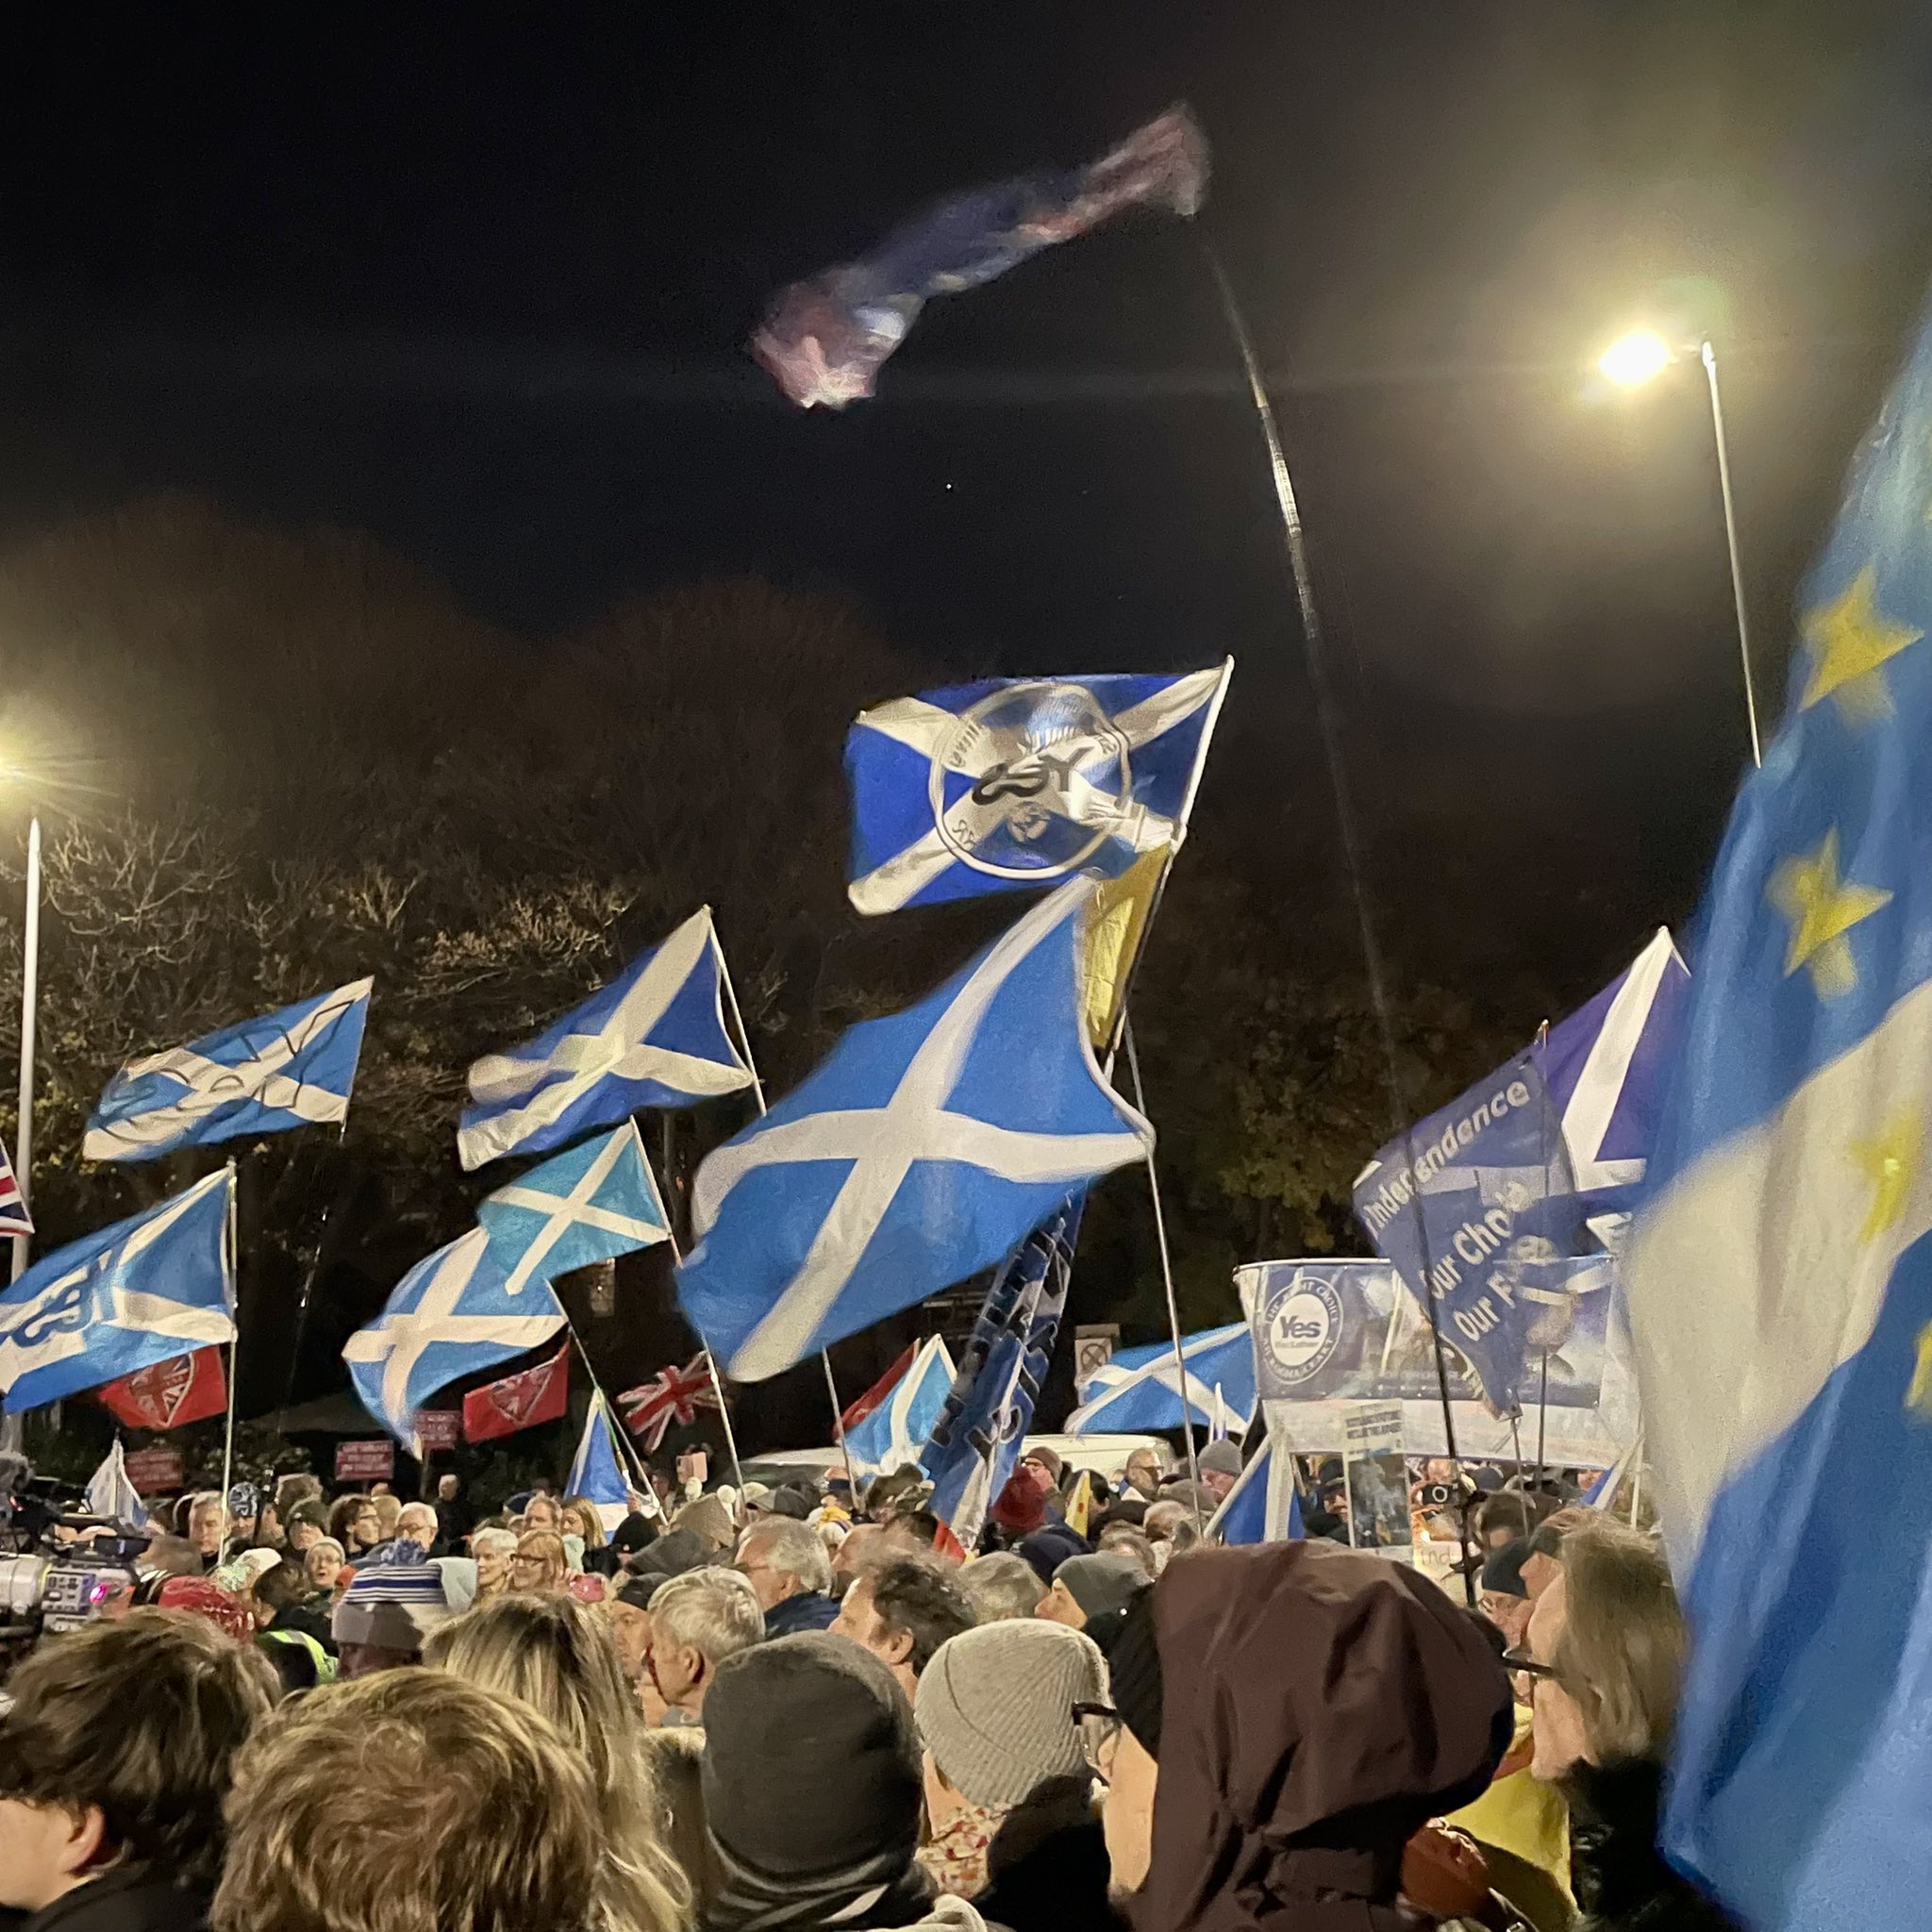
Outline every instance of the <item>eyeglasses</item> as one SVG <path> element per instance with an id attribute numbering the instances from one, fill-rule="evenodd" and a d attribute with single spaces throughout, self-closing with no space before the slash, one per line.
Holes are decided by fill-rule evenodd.
<path id="1" fill-rule="evenodd" d="M 1535 1679 L 1558 1680 L 1560 1674 L 1557 1667 L 1533 1659 L 1526 1651 L 1513 1650 L 1505 1653 L 1501 1660 L 1507 1670 Z"/>
<path id="2" fill-rule="evenodd" d="M 1115 1708 L 1105 1704 L 1074 1703 L 1071 1707 L 1072 1720 L 1080 1730 L 1083 1749 L 1091 1768 L 1104 1782 L 1108 1780 L 1114 1755 L 1123 1727 L 1123 1720 Z"/>

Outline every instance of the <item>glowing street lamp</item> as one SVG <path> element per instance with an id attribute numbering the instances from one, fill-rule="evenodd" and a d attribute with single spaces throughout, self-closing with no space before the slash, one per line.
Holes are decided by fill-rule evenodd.
<path id="1" fill-rule="evenodd" d="M 1636 389 L 1653 381 L 1686 355 L 1694 353 L 1706 373 L 1747 717 L 1754 765 L 1761 765 L 1761 749 L 1748 638 L 1748 628 L 1726 435 L 1723 414 L 1715 347 L 1707 334 L 1692 342 L 1674 344 L 1653 328 L 1636 328 L 1614 340 L 1599 356 L 1597 369 L 1607 379 L 1624 389 Z"/>

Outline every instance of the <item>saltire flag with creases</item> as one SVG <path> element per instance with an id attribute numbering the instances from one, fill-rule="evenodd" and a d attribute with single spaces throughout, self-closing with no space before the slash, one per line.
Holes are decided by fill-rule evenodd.
<path id="1" fill-rule="evenodd" d="M 844 1449 L 851 1474 L 861 1477 L 880 1476 L 921 1462 L 931 1428 L 937 1421 L 955 1381 L 956 1369 L 942 1339 L 934 1335 L 920 1346 L 913 1362 L 889 1395 L 864 1421 L 844 1430 Z"/>
<path id="2" fill-rule="evenodd" d="M 476 1219 L 489 1235 L 492 1258 L 505 1274 L 509 1293 L 516 1294 L 527 1281 L 544 1281 L 670 1239 L 665 1214 L 635 1122 L 626 1120 L 620 1127 L 563 1151 L 495 1190 L 477 1207 Z"/>
<path id="3" fill-rule="evenodd" d="M 1174 675 L 1109 675 L 988 679 L 890 701 L 860 713 L 848 734 L 845 754 L 853 813 L 848 896 L 866 914 L 991 893 L 1041 889 L 1078 874 L 1119 876 L 1150 854 L 1169 852 L 1181 843 L 1232 667 L 1232 658 L 1207 670 Z"/>
<path id="4" fill-rule="evenodd" d="M 346 1120 L 367 1019 L 374 979 L 365 978 L 276 1011 L 231 1025 L 189 1043 L 130 1061 L 108 1081 L 89 1119 L 82 1152 L 90 1161 L 144 1161 L 190 1146 Z"/>
<path id="5" fill-rule="evenodd" d="M 1703 908 L 1683 1047 L 1622 1270 L 1640 1380 L 1648 1474 L 1692 1638 L 1674 1725 L 1659 1844 L 1665 1856 L 1752 1932 L 1920 1927 L 1932 1886 L 1932 308 L 1862 453 L 1829 544 L 1800 591 L 1799 634 L 1782 724 L 1740 786 Z"/>
<path id="6" fill-rule="evenodd" d="M 1187 1420 L 1198 1426 L 1211 1426 L 1220 1415 L 1224 1437 L 1229 1418 L 1243 1433 L 1250 1425 L 1256 1403 L 1256 1370 L 1252 1331 L 1245 1321 L 1183 1337 L 1179 1366 L 1171 1341 L 1119 1351 L 1078 1384 L 1079 1407 L 1068 1417 L 1064 1433 L 1075 1436 L 1098 1432 L 1129 1432 L 1181 1427 Z"/>
<path id="7" fill-rule="evenodd" d="M 879 1378 L 841 1412 L 839 1424 L 841 1431 L 849 1431 L 873 1413 L 891 1392 L 911 1365 L 920 1346 L 915 1342 L 907 1345 L 900 1355 Z"/>
<path id="8" fill-rule="evenodd" d="M 631 1489 L 603 1392 L 593 1391 L 583 1432 L 566 1483 L 566 1494 L 586 1498 L 595 1507 L 607 1534 L 616 1528 L 629 1512 Z"/>
<path id="9" fill-rule="evenodd" d="M 1186 106 L 1176 106 L 1141 127 L 1108 154 L 1083 168 L 1040 172 L 957 194 L 891 230 L 871 253 L 782 290 L 750 343 L 753 354 L 795 405 L 837 408 L 873 393 L 877 370 L 906 338 L 926 299 L 984 285 L 1042 250 L 1075 237 L 1127 208 L 1141 204 L 1163 206 L 1185 217 L 1197 212 L 1206 192 L 1208 165 L 1206 141 Z"/>
<path id="10" fill-rule="evenodd" d="M 1077 880 L 1040 902 L 936 991 L 902 1013 L 853 1025 L 817 1072 L 701 1164 L 692 1188 L 698 1243 L 676 1272 L 681 1307 L 736 1381 L 763 1380 L 836 1341 L 996 1263 L 1074 1188 L 1147 1155 L 1154 1130 L 1104 1078 L 1081 1018 L 1081 926 L 1093 886 Z"/>

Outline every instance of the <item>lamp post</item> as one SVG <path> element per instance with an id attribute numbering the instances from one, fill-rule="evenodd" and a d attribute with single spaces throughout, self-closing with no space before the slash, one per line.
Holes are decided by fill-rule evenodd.
<path id="1" fill-rule="evenodd" d="M 1638 329 L 1617 339 L 1602 353 L 1597 367 L 1607 379 L 1623 388 L 1637 388 L 1651 381 L 1693 350 L 1706 374 L 1745 704 L 1754 765 L 1761 766 L 1761 747 L 1749 642 L 1748 625 L 1726 436 L 1720 390 L 1717 355 L 1712 340 L 1706 334 L 1693 342 L 1674 344 L 1652 329 Z"/>

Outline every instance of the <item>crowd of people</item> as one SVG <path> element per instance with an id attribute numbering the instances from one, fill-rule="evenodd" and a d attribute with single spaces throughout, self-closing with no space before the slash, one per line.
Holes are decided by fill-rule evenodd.
<path id="1" fill-rule="evenodd" d="M 1141 1450 L 1115 1484 L 1031 1448 L 994 1505 L 981 1550 L 961 1552 L 909 1469 L 855 1494 L 841 1479 L 643 1498 L 613 1524 L 589 1500 L 539 1490 L 478 1519 L 447 1475 L 432 1500 L 325 1492 L 312 1476 L 187 1498 L 154 1528 L 137 1586 L 82 1630 L 43 1638 L 9 1678 L 0 1729 L 0 1924 L 51 1932 L 760 1932 L 920 1925 L 963 1932 L 1403 1932 L 1438 1924 L 1596 1932 L 1697 1932 L 1724 1924 L 1657 1852 L 1657 1799 L 1686 1637 L 1668 1570 L 1653 1537 L 1541 1494 L 1491 1497 L 1473 1513 L 1474 1607 L 1407 1564 L 1322 1539 L 1223 1549 L 1203 1529 L 1241 1466 L 1239 1450 L 1217 1443 L 1193 1479 Z"/>

